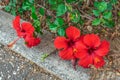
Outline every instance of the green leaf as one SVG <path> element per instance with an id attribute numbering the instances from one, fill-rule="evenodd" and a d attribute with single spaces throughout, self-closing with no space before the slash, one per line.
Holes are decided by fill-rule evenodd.
<path id="1" fill-rule="evenodd" d="M 17 1 L 18 0 L 13 0 L 14 5 Z"/>
<path id="2" fill-rule="evenodd" d="M 35 30 L 37 33 L 41 33 L 41 27 L 40 26 L 41 24 L 39 20 L 34 20 L 33 23 L 34 28 L 35 26 Z"/>
<path id="3" fill-rule="evenodd" d="M 33 4 L 32 4 L 27 1 L 25 1 L 24 3 L 23 1 L 22 8 L 22 9 L 26 11 L 27 10 L 31 10 L 31 6 L 33 6 Z"/>
<path id="4" fill-rule="evenodd" d="M 51 8 L 49 9 L 54 10 L 56 11 L 57 10 L 57 6 L 58 6 L 56 3 L 55 5 L 51 5 Z"/>
<path id="5" fill-rule="evenodd" d="M 109 28 L 113 28 L 115 25 L 114 21 L 110 20 L 108 21 L 107 19 L 104 24 L 106 26 Z"/>
<path id="6" fill-rule="evenodd" d="M 56 20 L 54 22 L 55 25 L 60 26 L 64 25 L 64 19 L 60 18 L 56 18 Z"/>
<path id="7" fill-rule="evenodd" d="M 110 2 L 107 6 L 107 10 L 109 10 L 109 11 L 113 9 L 112 4 Z"/>
<path id="8" fill-rule="evenodd" d="M 77 0 L 66 0 L 67 3 L 72 3 L 76 1 Z"/>
<path id="9" fill-rule="evenodd" d="M 59 27 L 61 28 L 58 28 L 57 32 L 59 36 L 65 36 L 65 29 L 63 27 Z"/>
<path id="10" fill-rule="evenodd" d="M 99 2 L 95 1 L 94 3 L 94 7 L 96 7 L 97 9 Z"/>
<path id="11" fill-rule="evenodd" d="M 106 10 L 107 8 L 107 2 L 106 2 L 102 1 L 104 2 L 99 2 L 97 6 L 96 6 L 99 11 L 102 12 Z"/>
<path id="12" fill-rule="evenodd" d="M 29 6 L 30 6 L 30 7 L 34 5 L 29 2 L 28 1 L 28 0 L 23 4 Z"/>
<path id="13" fill-rule="evenodd" d="M 31 14 L 32 18 L 32 19 L 37 20 L 38 18 L 36 14 L 37 13 L 33 13 Z"/>
<path id="14" fill-rule="evenodd" d="M 35 6 L 32 6 L 31 11 L 33 13 L 37 12 L 36 11 L 36 10 Z"/>
<path id="15" fill-rule="evenodd" d="M 120 12 L 119 10 L 118 15 L 120 18 Z"/>
<path id="16" fill-rule="evenodd" d="M 24 10 L 22 8 L 18 8 L 18 12 L 21 14 L 23 14 Z"/>
<path id="17" fill-rule="evenodd" d="M 50 55 L 46 53 L 42 55 L 41 60 L 42 62 L 46 61 L 44 60 Z"/>
<path id="18" fill-rule="evenodd" d="M 21 9 L 26 10 L 30 10 L 30 6 L 26 5 L 25 5 L 21 7 L 23 8 Z"/>
<path id="19" fill-rule="evenodd" d="M 53 31 L 56 31 L 58 27 L 56 27 L 58 26 L 52 23 L 49 25 L 49 29 Z"/>
<path id="20" fill-rule="evenodd" d="M 72 5 L 67 5 L 67 9 L 72 12 L 73 8 L 72 9 Z"/>
<path id="21" fill-rule="evenodd" d="M 13 8 L 13 11 L 12 9 L 10 13 L 15 16 L 16 16 L 16 12 Z"/>
<path id="22" fill-rule="evenodd" d="M 79 22 L 80 25 L 84 25 L 84 20 L 80 19 Z"/>
<path id="23" fill-rule="evenodd" d="M 78 23 L 80 21 L 81 17 L 79 11 L 75 10 L 76 11 L 72 11 L 74 12 L 70 14 L 70 18 L 73 23 Z"/>
<path id="24" fill-rule="evenodd" d="M 12 7 L 8 5 L 5 7 L 5 11 L 9 12 L 11 8 Z"/>
<path id="25" fill-rule="evenodd" d="M 118 0 L 110 0 L 111 5 L 112 4 L 116 4 Z"/>
<path id="26" fill-rule="evenodd" d="M 64 0 L 56 0 L 57 1 L 57 5 L 58 4 L 64 3 Z"/>
<path id="27" fill-rule="evenodd" d="M 96 26 L 100 24 L 101 20 L 98 18 L 96 18 L 96 19 L 92 21 L 92 25 Z"/>
<path id="28" fill-rule="evenodd" d="M 13 5 L 13 1 L 11 0 L 10 1 L 8 5 L 11 6 Z"/>
<path id="29" fill-rule="evenodd" d="M 12 3 L 11 5 L 12 7 L 16 7 L 16 3 Z"/>
<path id="30" fill-rule="evenodd" d="M 67 8 L 65 4 L 59 4 L 57 8 L 57 16 L 60 16 L 66 13 L 67 12 Z"/>
<path id="31" fill-rule="evenodd" d="M 104 12 L 103 15 L 104 18 L 107 19 L 111 19 L 112 17 L 112 12 Z"/>
<path id="32" fill-rule="evenodd" d="M 92 11 L 95 16 L 98 17 L 100 15 L 100 11 L 98 10 L 94 10 Z"/>
<path id="33" fill-rule="evenodd" d="M 29 0 L 29 1 L 32 5 L 34 2 L 34 0 Z"/>
<path id="34" fill-rule="evenodd" d="M 45 15 L 45 11 L 44 8 L 40 8 L 39 11 L 39 12 L 43 17 Z"/>
<path id="35" fill-rule="evenodd" d="M 56 0 L 48 0 L 48 2 L 50 5 L 54 5 L 58 3 L 57 2 Z"/>

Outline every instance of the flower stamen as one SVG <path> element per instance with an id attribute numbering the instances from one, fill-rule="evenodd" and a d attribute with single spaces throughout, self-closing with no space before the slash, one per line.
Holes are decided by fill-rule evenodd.
<path id="1" fill-rule="evenodd" d="M 74 53 L 78 52 L 78 51 L 75 47 L 73 50 Z"/>
<path id="2" fill-rule="evenodd" d="M 100 61 L 100 59 L 96 57 L 95 57 L 94 61 L 95 59 L 95 63 L 99 63 Z"/>

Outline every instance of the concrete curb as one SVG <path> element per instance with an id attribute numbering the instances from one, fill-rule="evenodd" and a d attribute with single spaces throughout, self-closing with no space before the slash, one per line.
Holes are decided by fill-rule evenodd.
<path id="1" fill-rule="evenodd" d="M 41 35 L 42 40 L 41 44 L 38 46 L 30 49 L 25 46 L 23 40 L 21 39 L 15 44 L 13 48 L 10 49 L 20 54 L 28 59 L 32 61 L 38 65 L 42 67 L 47 70 L 53 74 L 54 74 L 59 77 L 63 80 L 89 80 L 89 74 L 87 74 L 87 70 L 80 67 L 78 67 L 76 71 L 73 69 L 69 61 L 65 61 L 61 60 L 60 59 L 57 54 L 58 53 L 55 53 L 51 55 L 48 58 L 47 57 L 43 63 L 40 58 L 41 58 L 41 56 L 45 53 L 50 53 L 54 51 L 55 49 L 53 45 L 53 41 L 51 37 L 51 34 L 49 32 L 45 31 L 43 35 L 42 37 Z M 1 44 L 6 45 L 12 41 L 16 38 L 17 38 L 16 34 L 12 27 L 12 21 L 14 18 L 15 17 L 1 10 L 0 11 L 0 43 L 3 43 Z"/>

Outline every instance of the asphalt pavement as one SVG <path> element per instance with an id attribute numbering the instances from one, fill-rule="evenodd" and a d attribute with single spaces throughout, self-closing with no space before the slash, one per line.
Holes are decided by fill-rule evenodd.
<path id="1" fill-rule="evenodd" d="M 38 66 L 32 62 L 18 54 L 16 54 L 16 53 L 12 51 L 8 48 L 0 44 L 0 80 L 61 80 L 54 75 L 49 73 L 49 72 Z"/>

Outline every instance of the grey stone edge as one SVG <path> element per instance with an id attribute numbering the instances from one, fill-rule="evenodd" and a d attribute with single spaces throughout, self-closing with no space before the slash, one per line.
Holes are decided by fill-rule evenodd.
<path id="1" fill-rule="evenodd" d="M 45 31 L 44 30 L 44 34 L 41 36 L 40 36 L 42 40 L 41 44 L 35 47 L 31 48 L 31 49 L 26 47 L 24 44 L 23 38 L 18 41 L 17 42 L 11 49 L 11 50 L 15 51 L 15 52 L 20 54 L 26 58 L 32 61 L 46 70 L 62 79 L 63 80 L 89 80 L 90 78 L 89 74 L 86 72 L 89 70 L 85 69 L 81 68 L 82 67 L 77 67 L 77 70 L 75 70 L 73 69 L 71 64 L 70 61 L 66 61 L 62 60 L 58 57 L 58 53 L 56 52 L 48 57 L 48 59 L 47 57 L 43 63 L 41 60 L 41 56 L 45 53 L 50 53 L 54 51 L 55 49 L 53 44 L 53 40 L 51 36 L 52 36 L 49 32 Z M 12 27 L 12 21 L 14 18 L 15 17 L 1 10 L 0 11 L 0 43 L 1 43 L 6 46 L 6 45 L 12 41 L 17 38 L 16 32 L 15 31 Z M 22 19 L 21 22 L 23 21 Z"/>

